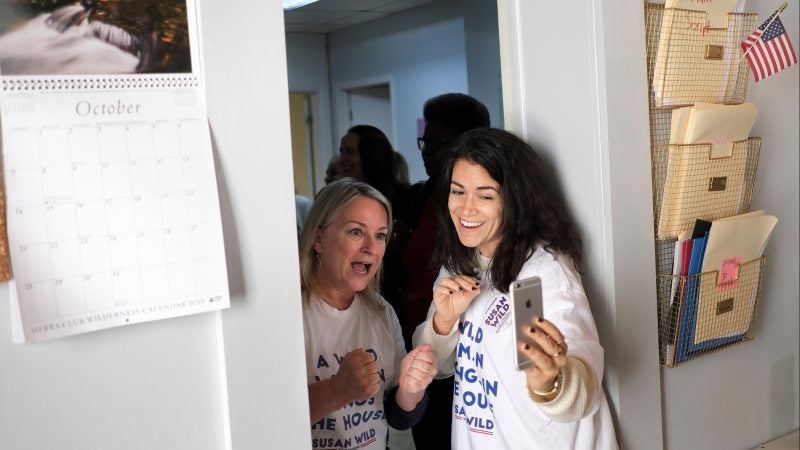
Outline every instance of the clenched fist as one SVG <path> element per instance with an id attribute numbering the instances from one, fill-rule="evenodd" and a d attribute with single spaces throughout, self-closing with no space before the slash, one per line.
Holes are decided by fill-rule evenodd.
<path id="1" fill-rule="evenodd" d="M 424 397 L 426 387 L 430 384 L 437 371 L 437 361 L 430 345 L 426 344 L 413 349 L 409 354 L 405 356 L 401 363 L 399 382 L 399 386 L 395 396 L 395 400 L 400 408 L 406 411 L 411 411 L 415 409 L 419 403 Z"/>
<path id="2" fill-rule="evenodd" d="M 412 394 L 423 392 L 433 379 L 437 372 L 437 362 L 435 356 L 429 343 L 415 348 L 402 359 L 399 380 L 400 388 L 405 390 Z"/>
<path id="3" fill-rule="evenodd" d="M 374 354 L 370 353 L 363 349 L 359 348 L 351 351 L 344 356 L 341 361 L 339 370 L 333 379 L 333 383 L 336 390 L 350 401 L 366 400 L 376 394 L 380 388 L 380 378 L 378 373 L 380 368 Z"/>

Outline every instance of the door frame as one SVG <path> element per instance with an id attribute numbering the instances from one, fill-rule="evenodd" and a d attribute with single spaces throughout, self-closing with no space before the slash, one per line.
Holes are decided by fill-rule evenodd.
<path id="1" fill-rule="evenodd" d="M 350 80 L 336 84 L 333 90 L 333 99 L 332 118 L 334 134 L 332 137 L 333 141 L 333 148 L 338 148 L 339 140 L 347 131 L 349 127 L 349 112 L 348 91 L 359 89 L 388 85 L 390 98 L 390 109 L 392 130 L 387 136 L 393 145 L 396 141 L 396 114 L 395 89 L 392 75 L 381 75 L 378 76 L 355 80 Z"/>

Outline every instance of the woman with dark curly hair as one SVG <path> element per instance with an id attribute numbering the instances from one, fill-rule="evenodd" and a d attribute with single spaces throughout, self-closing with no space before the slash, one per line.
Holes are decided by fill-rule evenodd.
<path id="1" fill-rule="evenodd" d="M 617 449 L 612 420 L 602 386 L 603 352 L 578 270 L 581 260 L 581 241 L 542 160 L 527 143 L 507 131 L 485 128 L 466 132 L 455 142 L 452 159 L 446 164 L 437 192 L 438 239 L 434 257 L 443 265 L 433 291 L 433 302 L 426 321 L 415 331 L 414 344 L 430 343 L 439 359 L 439 376 L 455 375 L 452 433 L 453 449 Z M 510 308 L 497 308 L 508 302 L 509 286 L 516 280 L 537 275 L 542 280 L 543 316 L 534 318 L 525 333 L 537 346 L 514 341 Z M 536 364 L 516 371 L 514 354 L 519 350 Z"/>

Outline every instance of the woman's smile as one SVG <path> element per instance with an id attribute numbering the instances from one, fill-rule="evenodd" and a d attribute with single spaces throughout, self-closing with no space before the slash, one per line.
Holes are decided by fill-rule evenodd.
<path id="1" fill-rule="evenodd" d="M 495 250 L 501 239 L 503 205 L 500 193 L 500 186 L 482 166 L 464 160 L 460 160 L 455 163 L 452 172 L 450 194 L 448 200 L 448 208 L 457 233 L 462 244 L 467 247 L 478 248 L 482 255 L 489 258 L 493 257 Z"/>

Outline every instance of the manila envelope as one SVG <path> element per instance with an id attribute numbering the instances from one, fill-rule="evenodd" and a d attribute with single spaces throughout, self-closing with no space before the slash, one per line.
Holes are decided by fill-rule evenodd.
<path id="1" fill-rule="evenodd" d="M 740 256 L 742 264 L 761 257 L 773 230 L 778 221 L 776 217 L 759 210 L 751 213 L 714 220 L 711 227 L 702 267 L 702 272 L 719 271 L 724 260 Z"/>
<path id="2" fill-rule="evenodd" d="M 686 129 L 691 112 L 694 106 L 690 106 L 688 107 L 677 108 L 672 110 L 670 125 L 671 126 L 670 131 L 669 144 L 676 145 L 685 144 L 685 135 Z"/>
<path id="3" fill-rule="evenodd" d="M 760 109 L 752 103 L 745 103 L 738 105 L 719 105 L 704 103 L 698 103 L 691 109 L 685 125 L 684 144 L 707 143 L 711 144 L 711 159 L 731 156 L 733 142 L 744 140 L 748 138 L 752 127 Z"/>
<path id="4" fill-rule="evenodd" d="M 727 28 L 728 24 L 728 13 L 737 12 L 742 12 L 742 5 L 740 5 L 740 0 L 717 0 L 702 2 L 695 0 L 665 0 L 664 8 L 676 8 L 689 10 L 706 11 L 708 19 L 708 26 L 711 28 Z"/>
<path id="5" fill-rule="evenodd" d="M 724 289 L 717 285 L 717 276 L 713 273 L 701 276 L 697 309 L 697 318 L 693 346 L 698 346 L 712 339 L 728 338 L 744 334 L 749 329 L 752 319 L 759 287 L 760 269 L 761 262 L 756 259 L 740 266 L 739 279 L 731 289 Z"/>
<path id="6" fill-rule="evenodd" d="M 703 261 L 702 272 L 711 272 L 702 277 L 698 307 L 697 323 L 694 343 L 696 345 L 710 339 L 733 336 L 744 333 L 750 326 L 761 274 L 759 260 L 779 219 L 760 210 L 754 212 L 713 221 Z M 737 257 L 741 263 L 737 280 L 726 285 L 719 284 L 723 262 L 732 260 Z M 720 306 L 722 302 L 729 302 L 722 313 Z"/>
<path id="7" fill-rule="evenodd" d="M 679 145 L 684 144 L 707 143 L 712 145 L 711 158 L 730 157 L 733 142 L 747 139 L 759 110 L 757 106 L 751 103 L 736 105 L 727 105 L 698 102 L 694 106 L 672 109 L 669 144 Z"/>
<path id="8" fill-rule="evenodd" d="M 713 220 L 731 215 L 741 210 L 744 193 L 745 178 L 750 151 L 746 140 L 735 144 L 729 158 L 710 159 L 710 144 L 693 144 L 669 147 L 667 170 L 658 218 L 656 234 L 660 238 L 670 238 L 692 228 L 696 219 Z M 726 180 L 722 189 L 711 190 L 709 184 L 712 179 Z"/>
<path id="9" fill-rule="evenodd" d="M 652 82 L 654 106 L 658 108 L 691 104 L 697 101 L 720 103 L 730 103 L 742 101 L 735 94 L 742 89 L 739 73 L 747 67 L 738 57 L 741 52 L 738 45 L 751 32 L 746 25 L 749 20 L 744 15 L 729 16 L 724 27 L 716 28 L 710 26 L 710 19 L 707 12 L 687 9 L 664 8 L 653 68 L 653 78 Z M 711 52 L 710 49 L 718 50 L 722 53 Z"/>

